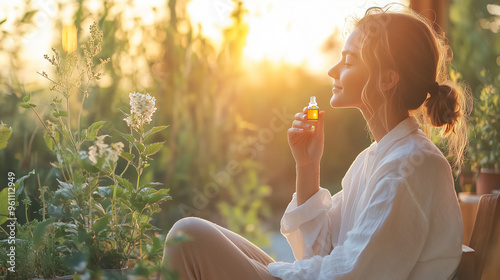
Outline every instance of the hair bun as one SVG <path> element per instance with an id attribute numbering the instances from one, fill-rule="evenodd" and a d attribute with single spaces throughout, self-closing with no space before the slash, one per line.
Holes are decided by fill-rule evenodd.
<path id="1" fill-rule="evenodd" d="M 440 90 L 440 86 L 438 82 L 434 82 L 431 86 L 428 91 L 431 96 L 436 95 L 438 95 Z"/>
<path id="2" fill-rule="evenodd" d="M 438 89 L 436 93 L 431 93 L 431 95 L 426 101 L 425 105 L 427 109 L 427 112 L 433 126 L 440 127 L 446 125 L 445 133 L 453 132 L 455 130 L 453 128 L 458 119 L 461 115 L 461 109 L 459 104 L 458 99 L 457 91 L 452 87 L 446 84 L 438 85 Z"/>

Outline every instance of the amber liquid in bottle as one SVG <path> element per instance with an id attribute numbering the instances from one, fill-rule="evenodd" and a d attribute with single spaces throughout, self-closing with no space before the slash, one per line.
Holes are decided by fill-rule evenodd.
<path id="1" fill-rule="evenodd" d="M 319 108 L 317 105 L 315 96 L 312 96 L 311 95 L 309 104 L 307 108 L 307 113 L 308 121 L 317 121 L 319 117 Z"/>

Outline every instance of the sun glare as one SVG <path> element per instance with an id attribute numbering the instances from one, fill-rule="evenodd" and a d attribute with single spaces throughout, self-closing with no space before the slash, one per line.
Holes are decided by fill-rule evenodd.
<path id="1" fill-rule="evenodd" d="M 76 26 L 72 24 L 73 25 L 67 25 L 63 27 L 62 34 L 62 42 L 63 50 L 68 53 L 71 53 L 75 51 L 77 46 L 77 33 Z"/>
<path id="2" fill-rule="evenodd" d="M 294 65 L 304 65 L 310 70 L 323 73 L 339 57 L 328 57 L 321 52 L 321 47 L 332 33 L 342 34 L 346 18 L 353 16 L 361 16 L 366 9 L 372 6 L 383 6 L 389 3 L 399 2 L 407 5 L 408 1 L 403 0 L 397 1 L 392 0 L 378 1 L 356 0 L 352 1 L 330 0 L 254 0 L 252 1 L 244 1 L 244 6 L 249 12 L 245 19 L 249 26 L 250 31 L 247 37 L 247 43 L 243 51 L 248 63 L 266 60 L 274 62 L 283 62 Z M 188 12 L 194 25 L 201 24 L 204 34 L 212 39 L 217 46 L 221 40 L 221 27 L 226 26 L 231 23 L 228 19 L 234 4 L 229 0 L 191 0 L 188 6 Z M 345 38 L 335 38 L 342 42 Z"/>

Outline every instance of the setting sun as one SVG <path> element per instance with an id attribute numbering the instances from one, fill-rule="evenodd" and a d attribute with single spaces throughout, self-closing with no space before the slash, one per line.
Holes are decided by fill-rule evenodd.
<path id="1" fill-rule="evenodd" d="M 326 1 L 322 0 L 300 1 L 293 1 L 279 0 L 275 1 L 257 0 L 249 2 L 244 2 L 245 8 L 249 11 L 246 16 L 246 21 L 249 26 L 249 33 L 246 39 L 247 43 L 243 51 L 244 56 L 248 62 L 257 62 L 263 60 L 275 62 L 282 62 L 294 65 L 303 65 L 313 71 L 324 72 L 330 65 L 338 59 L 338 55 L 334 53 L 334 57 L 327 57 L 321 50 L 323 45 L 330 39 L 334 39 L 343 42 L 343 32 L 346 26 L 346 20 L 351 16 L 361 16 L 367 8 L 373 6 L 382 6 L 396 1 L 387 0 L 381 1 Z M 230 0 L 223 0 L 208 1 L 200 0 L 191 0 L 187 8 L 188 12 L 194 25 L 200 23 L 203 29 L 203 33 L 209 37 L 217 44 L 221 39 L 220 29 L 230 23 L 228 17 L 234 5 Z M 396 2 L 406 4 L 409 1 L 401 0 Z M 334 38 L 329 37 L 335 33 Z"/>

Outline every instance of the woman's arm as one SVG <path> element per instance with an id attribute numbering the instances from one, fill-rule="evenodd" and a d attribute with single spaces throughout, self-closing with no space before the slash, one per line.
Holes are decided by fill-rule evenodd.
<path id="1" fill-rule="evenodd" d="M 314 123 L 307 121 L 307 108 L 304 108 L 302 113 L 297 113 L 292 124 L 292 128 L 288 129 L 288 141 L 293 155 L 296 162 L 296 182 L 297 204 L 300 206 L 319 190 L 319 179 L 320 161 L 323 153 L 324 143 L 324 111 L 320 111 L 318 120 Z M 314 124 L 314 130 L 312 127 Z"/>
<path id="2" fill-rule="evenodd" d="M 410 192 L 404 178 L 383 178 L 374 188 L 366 207 L 355 220 L 346 240 L 342 244 L 335 246 L 328 255 L 315 255 L 303 260 L 298 260 L 293 263 L 274 263 L 269 265 L 269 270 L 273 276 L 286 280 L 344 279 L 409 279 L 410 274 L 418 259 L 428 232 L 428 224 L 426 218 Z"/>
<path id="3" fill-rule="evenodd" d="M 318 163 L 312 163 L 307 165 L 301 166 L 297 164 L 296 167 L 296 183 L 297 203 L 298 207 L 304 203 L 319 190 L 320 167 Z"/>

